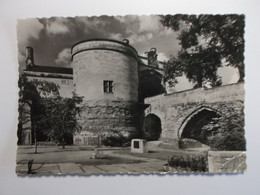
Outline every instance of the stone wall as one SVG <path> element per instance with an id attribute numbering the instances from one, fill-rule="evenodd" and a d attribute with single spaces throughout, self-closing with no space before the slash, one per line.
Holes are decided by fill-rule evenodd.
<path id="1" fill-rule="evenodd" d="M 74 143 L 77 145 L 94 145 L 97 143 L 101 144 L 102 140 L 109 136 L 113 135 L 115 136 L 119 135 L 119 134 L 130 138 L 138 133 L 138 115 L 139 111 L 136 103 L 133 103 L 121 101 L 87 101 L 82 106 L 83 110 L 78 118 L 78 123 L 82 126 L 82 131 L 78 135 L 74 136 Z M 90 144 L 90 139 L 94 139 L 93 144 Z"/>
<path id="2" fill-rule="evenodd" d="M 191 117 L 195 114 L 199 112 L 204 109 L 208 110 L 213 111 L 222 116 L 226 116 L 227 117 L 233 113 L 238 113 L 238 115 L 243 115 L 244 103 L 244 86 L 243 82 L 238 84 L 235 84 L 212 88 L 213 89 L 204 89 L 202 88 L 169 94 L 156 96 L 149 98 L 145 98 L 145 103 L 150 105 L 145 111 L 145 116 L 151 113 L 157 115 L 161 120 L 162 127 L 161 140 L 173 144 L 174 147 L 178 148 L 178 141 L 180 138 L 183 129 Z"/>
<path id="3" fill-rule="evenodd" d="M 138 101 L 138 78 L 137 61 L 133 58 L 123 54 L 112 51 L 100 51 L 90 50 L 92 51 L 82 52 L 74 56 L 73 64 L 74 76 L 74 81 L 76 93 L 80 96 L 84 96 L 84 100 L 106 100 L 129 101 Z M 103 83 L 105 80 L 109 81 L 113 81 L 113 93 L 104 93 Z"/>
<path id="4" fill-rule="evenodd" d="M 82 110 L 77 119 L 83 130 L 78 135 L 74 136 L 74 143 L 78 145 L 94 145 L 100 142 L 108 136 L 119 134 L 129 138 L 131 134 L 137 133 L 138 129 L 138 120 L 139 112 L 137 107 L 138 99 L 138 68 L 137 53 L 134 48 L 121 42 L 108 40 L 92 40 L 78 43 L 72 49 L 72 59 L 73 75 L 75 90 L 78 95 L 83 97 Z M 112 83 L 112 91 L 105 91 L 104 83 L 108 81 Z"/>
<path id="5" fill-rule="evenodd" d="M 227 172 L 244 172 L 246 168 L 246 165 L 245 160 L 246 162 L 246 157 L 245 152 L 241 151 L 209 151 L 208 154 L 208 162 L 209 172 L 211 173 L 215 173 L 222 172 L 220 173 Z"/>

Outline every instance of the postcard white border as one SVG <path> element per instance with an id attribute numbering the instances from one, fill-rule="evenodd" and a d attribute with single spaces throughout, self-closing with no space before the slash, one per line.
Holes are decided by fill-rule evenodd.
<path id="1" fill-rule="evenodd" d="M 260 44 L 259 39 L 260 33 L 259 20 L 260 16 L 259 12 L 260 2 L 256 0 L 201 0 L 197 1 L 193 0 L 182 0 L 178 1 L 172 0 L 132 0 L 128 1 L 112 0 L 107 1 L 97 0 L 44 0 L 40 1 L 30 0 L 25 1 L 13 0 L 5 0 L 0 2 L 0 35 L 1 69 L 0 74 L 1 82 L 0 87 L 1 91 L 0 102 L 0 181 L 0 194 L 96 194 L 204 194 L 260 194 L 260 189 L 259 185 L 260 161 L 259 149 L 260 147 L 259 113 L 260 107 L 260 70 L 259 59 L 260 51 L 259 46 Z M 152 175 L 130 176 L 125 175 L 109 176 L 77 176 L 55 177 L 51 176 L 45 177 L 17 177 L 15 173 L 16 139 L 17 111 L 17 80 L 18 74 L 17 51 L 16 28 L 16 19 L 32 17 L 103 15 L 150 14 L 168 14 L 182 13 L 197 14 L 203 13 L 212 14 L 238 13 L 246 15 L 246 32 L 245 36 L 246 42 L 245 62 L 246 66 L 245 88 L 246 90 L 245 114 L 246 118 L 247 159 L 248 169 L 245 174 L 235 175 L 218 175 L 214 176 L 196 175 L 168 175 L 164 176 Z"/>

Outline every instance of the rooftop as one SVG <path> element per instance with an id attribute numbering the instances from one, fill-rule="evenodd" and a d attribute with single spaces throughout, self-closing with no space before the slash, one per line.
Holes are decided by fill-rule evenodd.
<path id="1" fill-rule="evenodd" d="M 24 71 L 42 72 L 52 73 L 67 74 L 73 74 L 73 69 L 71 68 L 59 67 L 43 66 L 32 66 L 34 67 L 26 68 Z"/>

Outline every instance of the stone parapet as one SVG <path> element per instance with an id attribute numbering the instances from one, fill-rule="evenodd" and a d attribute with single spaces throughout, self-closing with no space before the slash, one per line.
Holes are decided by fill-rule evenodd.
<path id="1" fill-rule="evenodd" d="M 242 165 L 241 167 L 242 163 L 244 166 L 246 158 L 245 151 L 209 151 L 208 154 L 208 160 L 209 172 L 211 173 L 215 173 L 222 172 L 220 173 L 227 172 L 241 172 L 246 171 L 241 169 Z M 244 169 L 246 168 L 245 166 Z"/>
<path id="2" fill-rule="evenodd" d="M 223 100 L 227 102 L 237 100 L 244 101 L 244 83 L 243 82 L 239 83 L 233 84 L 207 89 L 200 88 L 177 92 L 169 94 L 165 94 L 147 98 L 145 99 L 145 103 L 149 104 L 150 103 L 154 101 L 162 100 L 165 101 L 170 101 L 174 100 L 175 104 L 181 103 L 185 103 L 186 104 L 190 102 L 203 102 L 205 101 L 210 103 L 211 102 L 222 102 Z"/>
<path id="3" fill-rule="evenodd" d="M 88 40 L 77 43 L 73 46 L 71 51 L 72 55 L 72 62 L 73 60 L 74 55 L 75 55 L 81 52 L 91 50 L 107 50 L 119 52 L 129 55 L 137 59 L 138 57 L 137 51 L 131 46 L 123 42 L 113 40 L 105 39 L 90 39 L 92 40 Z"/>
<path id="4" fill-rule="evenodd" d="M 202 111 L 207 111 L 216 113 L 218 116 L 222 116 L 223 119 L 228 118 L 233 119 L 231 116 L 235 115 L 239 117 L 243 120 L 244 108 L 244 83 L 239 83 L 208 89 L 196 89 L 179 92 L 165 95 L 165 94 L 147 98 L 145 100 L 145 104 L 149 105 L 145 111 L 145 116 L 148 116 L 149 114 L 153 114 L 160 118 L 161 122 L 161 127 L 162 131 L 159 139 L 165 141 L 174 145 L 177 145 L 179 139 L 186 124 L 195 116 Z M 172 142 L 177 142 L 177 143 L 170 143 Z"/>

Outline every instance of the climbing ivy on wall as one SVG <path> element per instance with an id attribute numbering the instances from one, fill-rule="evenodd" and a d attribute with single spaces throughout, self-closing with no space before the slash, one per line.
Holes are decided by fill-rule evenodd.
<path id="1" fill-rule="evenodd" d="M 212 149 L 216 150 L 237 151 L 245 151 L 246 149 L 246 143 L 244 129 L 244 114 L 239 113 L 230 111 L 228 116 L 222 116 L 218 118 L 214 118 L 211 123 L 210 123 L 206 125 L 202 128 L 202 131 L 212 131 L 212 135 L 208 137 L 207 142 L 206 144 L 212 147 Z"/>

